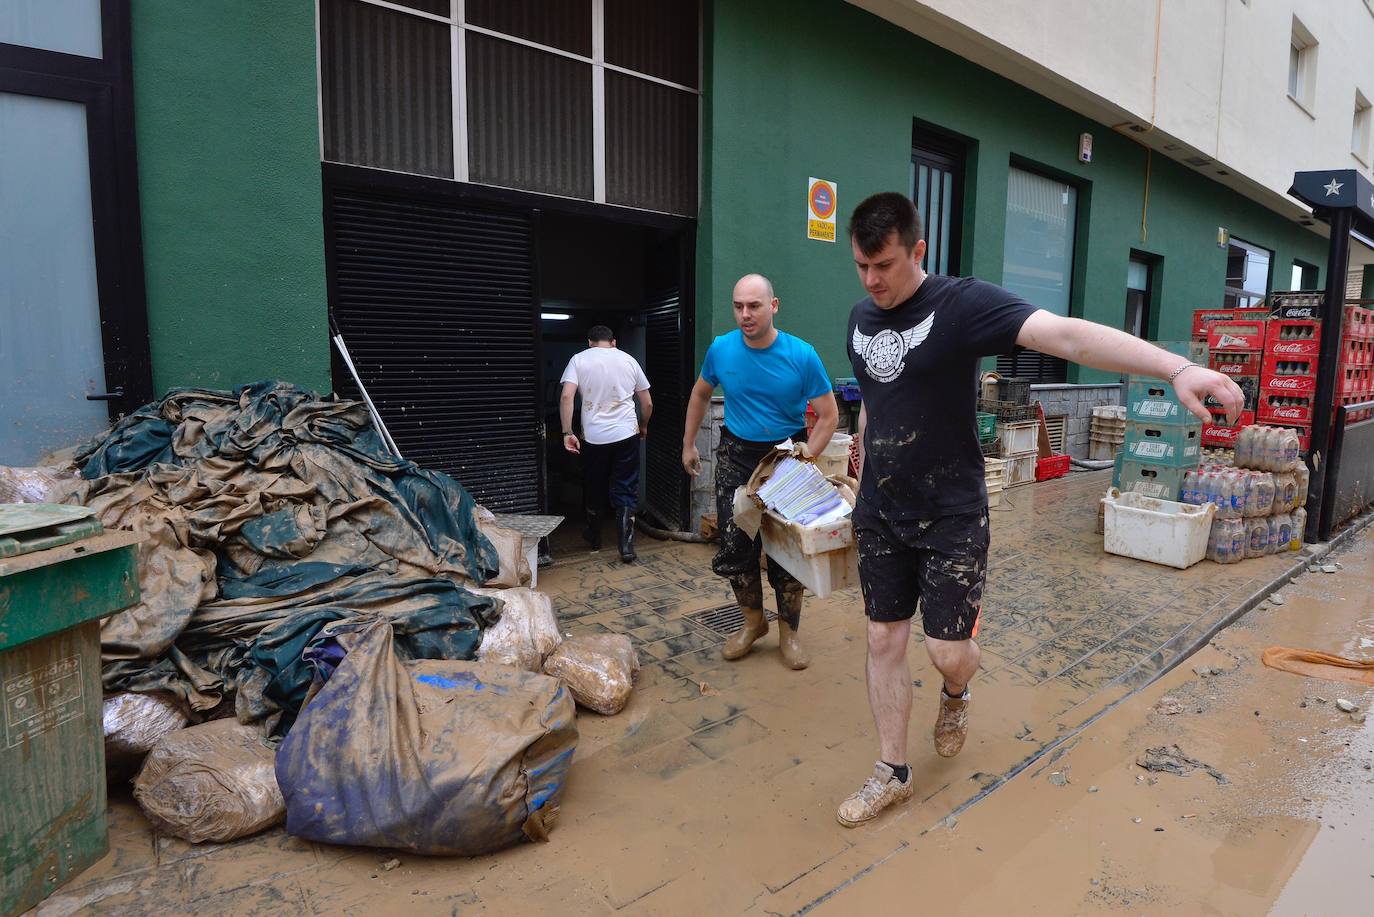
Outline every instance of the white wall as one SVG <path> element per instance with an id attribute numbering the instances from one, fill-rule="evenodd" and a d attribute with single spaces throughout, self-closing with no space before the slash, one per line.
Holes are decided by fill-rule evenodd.
<path id="1" fill-rule="evenodd" d="M 1355 89 L 1374 101 L 1374 11 L 1366 0 L 969 0 L 849 0 L 863 8 L 1078 111 L 1114 126 L 1128 121 L 1155 128 L 1147 134 L 1131 134 L 1181 161 L 1199 154 L 1211 161 L 1198 170 L 1282 212 L 1296 215 L 1300 207 L 1285 195 L 1296 170 L 1356 167 L 1369 175 L 1371 168 L 1350 153 Z M 1310 114 L 1287 96 L 1290 35 L 1295 13 L 1317 40 L 1316 86 Z M 1158 21 L 1159 61 L 1154 65 Z"/>

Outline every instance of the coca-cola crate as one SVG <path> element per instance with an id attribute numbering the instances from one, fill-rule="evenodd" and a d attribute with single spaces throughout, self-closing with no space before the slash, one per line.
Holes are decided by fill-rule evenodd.
<path id="1" fill-rule="evenodd" d="M 1370 392 L 1361 394 L 1341 395 L 1336 396 L 1336 406 L 1347 406 L 1363 403 L 1374 400 L 1374 396 Z M 1356 411 L 1347 412 L 1347 421 L 1351 423 L 1369 419 L 1374 415 L 1374 408 L 1366 408 Z"/>
<path id="2" fill-rule="evenodd" d="M 1374 364 L 1374 340 L 1367 340 L 1347 337 L 1343 337 L 1339 352 L 1339 364 L 1345 366 L 1366 366 Z"/>
<path id="3" fill-rule="evenodd" d="M 1352 395 L 1365 394 L 1371 390 L 1371 381 L 1374 377 L 1374 371 L 1368 366 L 1344 366 L 1339 368 L 1336 383 L 1336 393 L 1342 395 Z"/>
<path id="4" fill-rule="evenodd" d="M 1216 371 L 1233 377 L 1242 376 L 1260 376 L 1262 368 L 1263 354 L 1260 350 L 1252 352 L 1237 352 L 1213 353 L 1209 355 L 1208 363 L 1210 368 Z"/>
<path id="5" fill-rule="evenodd" d="M 1271 319 L 1267 326 L 1265 350 L 1266 356 L 1276 354 L 1290 357 L 1295 356 L 1316 356 L 1320 351 L 1321 329 L 1320 322 L 1315 320 L 1299 320 Z"/>
<path id="6" fill-rule="evenodd" d="M 1343 337 L 1349 339 L 1369 340 L 1374 339 L 1374 314 L 1371 310 L 1355 304 L 1347 304 L 1345 308 L 1342 329 Z"/>
<path id="7" fill-rule="evenodd" d="M 1257 415 L 1260 422 L 1265 423 L 1274 422 L 1307 425 L 1312 424 L 1315 401 L 1313 394 L 1295 395 L 1265 391 L 1261 394 Z"/>
<path id="8" fill-rule="evenodd" d="M 1231 376 L 1232 381 L 1242 390 L 1244 400 L 1242 410 L 1252 412 L 1257 410 L 1258 399 L 1261 388 L 1261 375 L 1251 375 Z M 1204 406 L 1210 409 L 1219 409 L 1222 404 L 1210 395 L 1204 398 Z"/>
<path id="9" fill-rule="evenodd" d="M 1234 321 L 1237 317 L 1235 309 L 1204 309 L 1196 309 L 1193 314 L 1192 337 L 1196 340 L 1205 340 L 1207 336 L 1207 329 L 1213 323 L 1220 321 Z"/>
<path id="10" fill-rule="evenodd" d="M 1267 321 L 1263 320 L 1242 321 L 1216 322 L 1208 326 L 1208 343 L 1210 352 L 1214 355 L 1225 353 L 1248 352 L 1259 352 L 1264 350 Z"/>
<path id="11" fill-rule="evenodd" d="M 1315 393 L 1317 382 L 1315 374 L 1294 375 L 1290 374 L 1268 374 L 1262 377 L 1261 386 L 1261 394 L 1275 394 L 1293 396 L 1303 396 Z"/>
<path id="12" fill-rule="evenodd" d="M 1272 305 L 1271 317 L 1281 319 L 1320 319 L 1325 294 L 1321 291 L 1277 291 L 1270 294 L 1269 301 Z"/>
<path id="13" fill-rule="evenodd" d="M 1228 448 L 1234 448 L 1236 436 L 1241 428 L 1255 423 L 1255 411 L 1246 410 L 1242 412 L 1236 423 L 1230 426 L 1226 425 L 1224 415 L 1213 411 L 1213 422 L 1203 424 L 1202 441 L 1203 445 L 1211 447 Z"/>

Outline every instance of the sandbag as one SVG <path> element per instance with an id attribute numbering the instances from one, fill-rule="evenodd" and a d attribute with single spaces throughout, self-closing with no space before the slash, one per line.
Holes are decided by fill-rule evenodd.
<path id="1" fill-rule="evenodd" d="M 57 502 L 58 486 L 63 480 L 69 480 L 75 477 L 74 472 L 55 467 L 22 467 L 0 466 L 0 504 L 15 503 L 38 503 Z"/>
<path id="2" fill-rule="evenodd" d="M 578 738 L 571 693 L 557 679 L 489 663 L 440 660 L 401 661 L 394 652 L 392 627 L 384 618 L 350 619 L 329 625 L 304 653 L 319 675 L 309 700 L 278 751 L 276 773 L 286 804 L 288 834 L 316 842 L 393 848 L 435 855 L 476 855 L 499 850 L 523 839 L 547 840 Z"/>
<path id="3" fill-rule="evenodd" d="M 624 708 L 630 696 L 634 675 L 639 667 L 637 655 L 628 636 L 621 634 L 605 634 L 589 636 L 572 637 L 562 642 L 546 659 L 544 669 L 546 674 L 561 679 L 569 688 L 577 704 L 604 715 L 614 715 Z"/>
<path id="4" fill-rule="evenodd" d="M 484 631 L 476 657 L 481 661 L 511 666 L 532 672 L 540 672 L 546 657 L 558 646 L 562 639 L 550 599 L 543 593 L 524 587 L 497 590 L 476 588 L 469 589 L 480 595 L 496 597 L 504 603 L 499 619 Z"/>
<path id="5" fill-rule="evenodd" d="M 225 842 L 249 835 L 280 822 L 286 811 L 274 774 L 274 751 L 265 743 L 262 731 L 255 727 L 245 726 L 232 719 L 219 719 L 165 735 L 152 749 L 134 783 L 134 795 L 150 822 L 160 831 L 193 842 Z"/>
<path id="6" fill-rule="evenodd" d="M 145 757 L 165 735 L 187 727 L 188 715 L 172 695 L 160 692 L 150 693 L 120 692 L 104 697 L 102 715 L 107 779 L 117 781 L 127 779 L 135 773 Z"/>

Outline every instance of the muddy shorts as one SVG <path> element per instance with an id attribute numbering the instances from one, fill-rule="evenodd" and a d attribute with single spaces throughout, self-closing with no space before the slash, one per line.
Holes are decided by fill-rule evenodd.
<path id="1" fill-rule="evenodd" d="M 874 621 L 891 622 L 909 619 L 915 614 L 919 600 L 924 633 L 931 638 L 956 641 L 969 639 L 977 634 L 982 595 L 985 584 L 989 543 L 988 510 L 984 508 L 975 512 L 927 520 L 896 521 L 888 519 L 874 511 L 857 511 L 854 518 L 859 560 L 859 577 L 867 616 Z"/>

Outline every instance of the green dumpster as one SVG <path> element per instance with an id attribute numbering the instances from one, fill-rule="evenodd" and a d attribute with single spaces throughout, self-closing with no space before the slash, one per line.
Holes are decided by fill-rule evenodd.
<path id="1" fill-rule="evenodd" d="M 10 916 L 32 907 L 103 856 L 108 849 L 100 665 L 100 619 L 139 601 L 135 546 L 141 537 L 128 532 L 104 532 L 89 510 L 79 507 L 32 504 L 0 506 L 0 770 L 0 915 Z"/>

